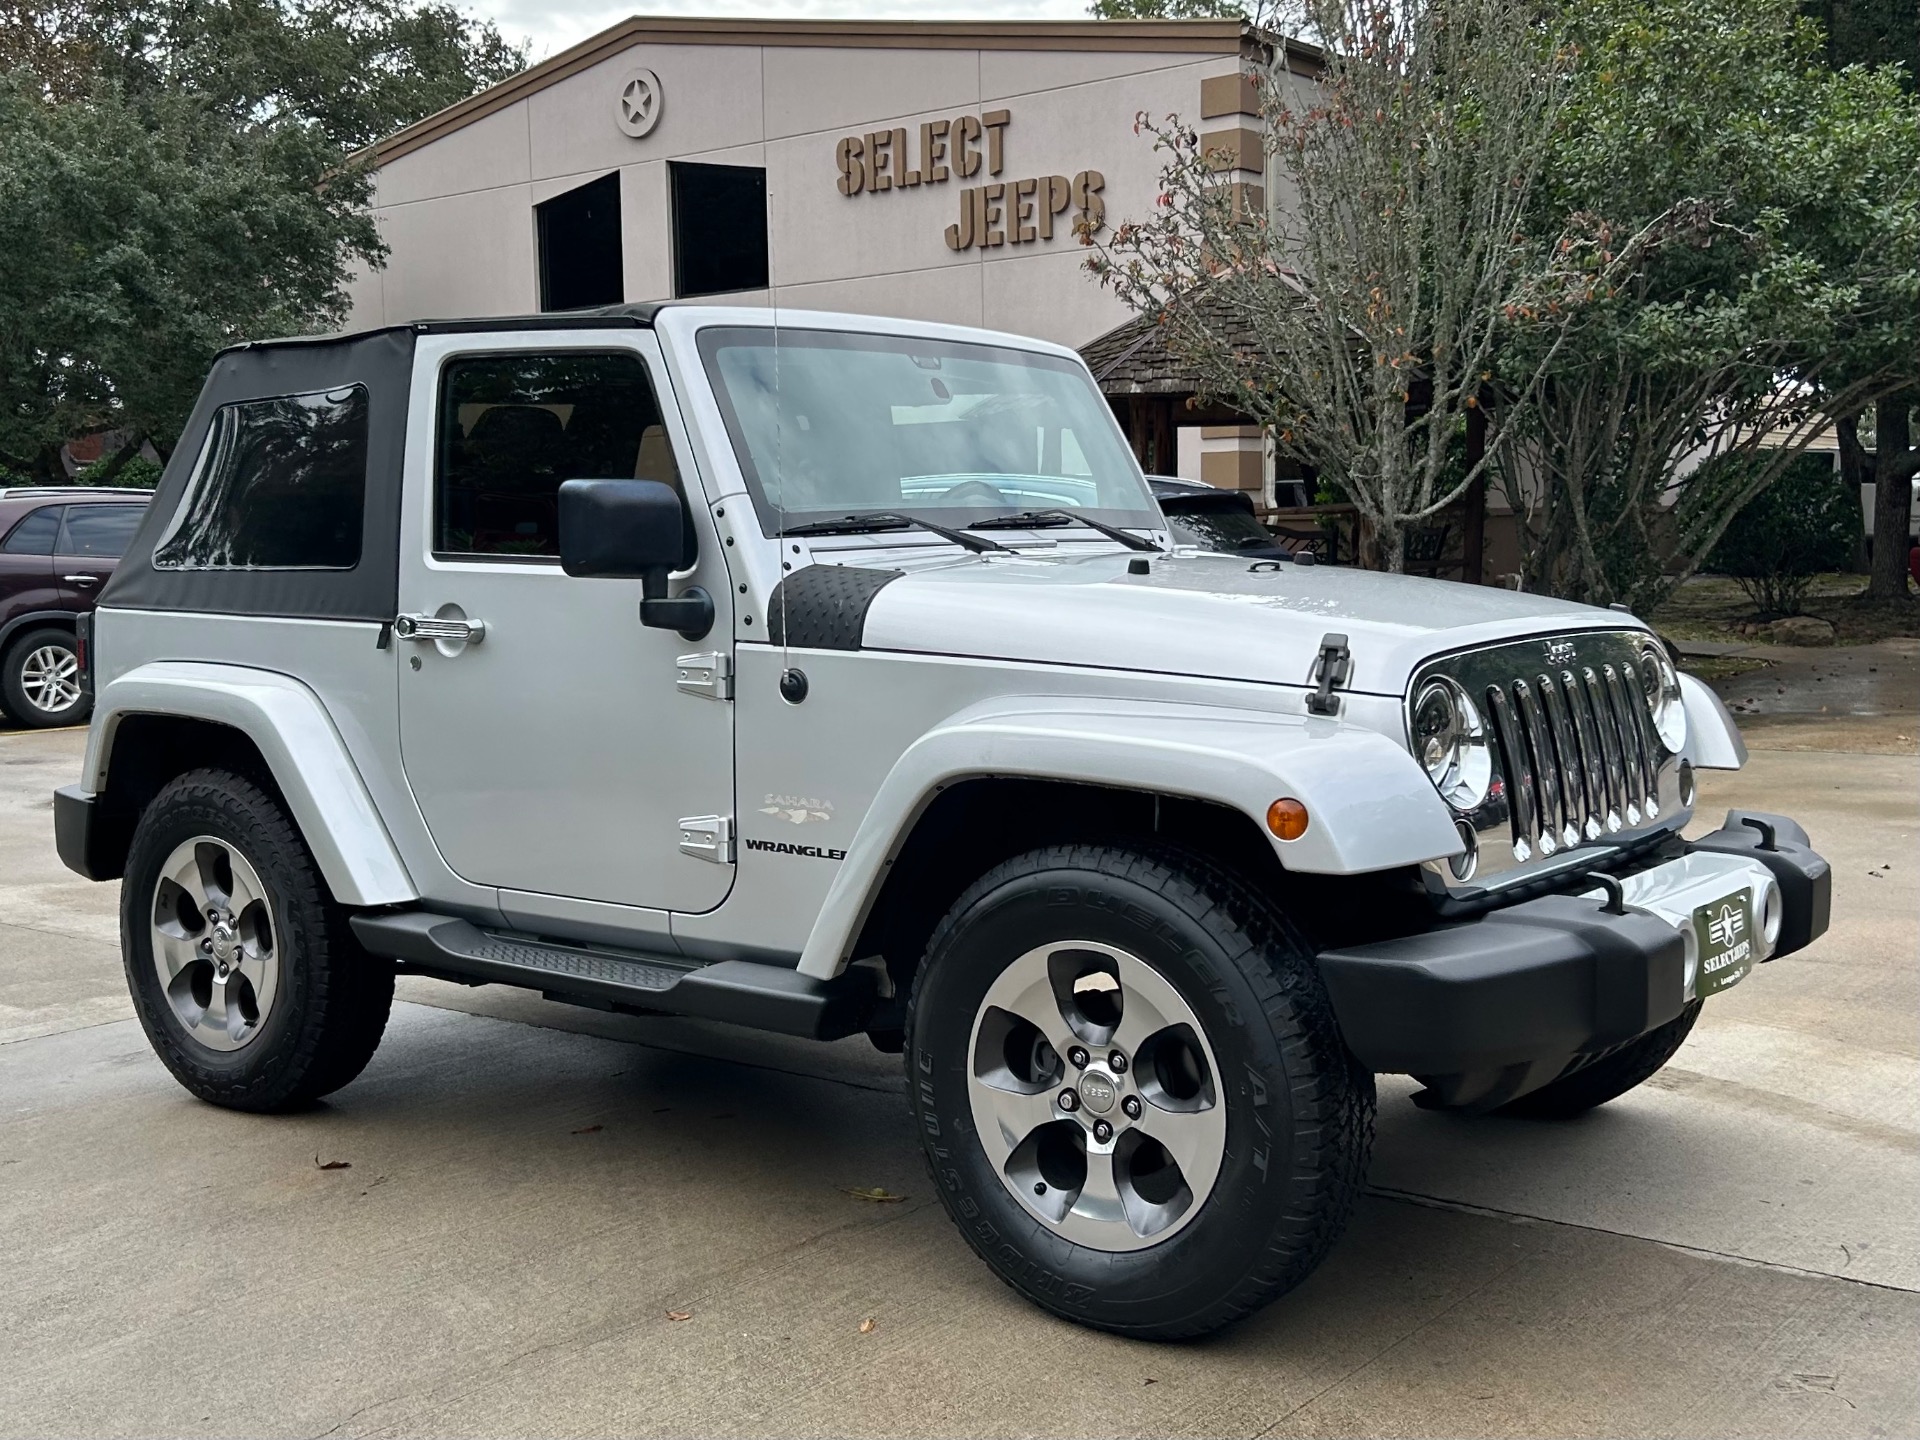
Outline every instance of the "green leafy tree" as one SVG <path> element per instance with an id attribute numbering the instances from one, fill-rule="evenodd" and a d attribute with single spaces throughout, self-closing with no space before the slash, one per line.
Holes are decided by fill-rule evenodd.
<path id="1" fill-rule="evenodd" d="M 371 186 L 365 148 L 378 138 L 519 69 L 525 59 L 494 31 L 443 5 L 412 7 L 386 0 L 196 0 L 73 5 L 32 0 L 0 0 L 0 274 L 0 467 L 48 481 L 62 477 L 57 448 L 75 435 L 113 428 L 129 436 L 126 449 L 107 463 L 124 465 L 146 440 L 166 452 L 184 421 L 213 352 L 244 339 L 327 328 L 346 318 L 345 282 L 356 267 L 379 264 L 385 253 L 366 208 Z"/>
<path id="2" fill-rule="evenodd" d="M 1540 232 L 1573 216 L 1602 248 L 1619 244 L 1680 202 L 1694 204 L 1704 223 L 1655 246 L 1594 304 L 1526 333 L 1503 358 L 1503 368 L 1550 344 L 1560 349 L 1538 403 L 1525 417 L 1522 461 L 1507 471 L 1508 488 L 1525 525 L 1528 584 L 1577 598 L 1650 607 L 1703 562 L 1733 517 L 1772 483 L 1839 413 L 1868 404 L 1898 383 L 1899 353 L 1914 346 L 1912 317 L 1920 312 L 1920 157 L 1914 104 L 1889 72 L 1825 67 L 1817 28 L 1796 18 L 1788 0 L 1581 0 L 1572 10 L 1580 59 L 1531 226 Z"/>
<path id="3" fill-rule="evenodd" d="M 1093 0 L 1088 11 L 1094 18 L 1108 20 L 1250 18 L 1251 12 L 1248 6 L 1229 0 Z"/>

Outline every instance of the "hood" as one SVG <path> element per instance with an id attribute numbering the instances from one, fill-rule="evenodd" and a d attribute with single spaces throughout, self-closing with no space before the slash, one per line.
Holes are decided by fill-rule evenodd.
<path id="1" fill-rule="evenodd" d="M 1417 665 L 1435 655 L 1548 632 L 1645 628 L 1618 612 L 1502 589 L 1329 566 L 1253 564 L 1243 558 L 1197 553 L 1151 556 L 1148 575 L 1128 574 L 1133 554 L 1105 550 L 1077 555 L 1014 555 L 941 562 L 913 570 L 879 590 L 867 615 L 864 648 L 1200 676 L 1294 686 L 1309 686 L 1323 635 L 1346 634 L 1353 660 L 1348 690 L 1399 697 Z M 851 563 L 893 566 L 913 563 L 897 552 Z"/>

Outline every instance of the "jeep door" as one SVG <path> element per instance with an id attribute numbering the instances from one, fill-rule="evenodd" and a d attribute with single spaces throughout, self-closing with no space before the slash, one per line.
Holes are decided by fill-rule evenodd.
<path id="1" fill-rule="evenodd" d="M 471 641 L 395 637 L 403 771 L 442 858 L 465 881 L 516 891 L 672 911 L 704 911 L 722 902 L 732 882 L 731 853 L 720 847 L 700 856 L 680 849 L 682 819 L 733 813 L 732 705 L 678 688 L 678 655 L 731 648 L 731 586 L 704 504 L 689 507 L 699 553 L 696 570 L 718 606 L 713 630 L 698 644 L 639 623 L 639 581 L 569 577 L 560 569 L 556 491 L 571 478 L 656 478 L 698 498 L 684 435 L 652 334 L 627 330 L 423 335 L 417 346 L 399 577 L 400 614 L 465 621 Z"/>

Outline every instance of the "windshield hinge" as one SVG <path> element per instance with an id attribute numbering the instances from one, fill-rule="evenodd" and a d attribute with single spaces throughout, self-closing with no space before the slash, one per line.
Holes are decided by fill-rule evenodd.
<path id="1" fill-rule="evenodd" d="M 1346 634 L 1328 633 L 1323 636 L 1311 677 L 1318 683 L 1318 689 L 1306 697 L 1306 708 L 1312 714 L 1331 716 L 1340 713 L 1341 701 L 1334 693 L 1335 688 L 1346 683 L 1351 673 L 1351 657 Z"/>
<path id="2" fill-rule="evenodd" d="M 683 692 L 718 700 L 733 699 L 733 658 L 725 652 L 704 652 L 678 656 L 675 660 L 677 689 Z"/>

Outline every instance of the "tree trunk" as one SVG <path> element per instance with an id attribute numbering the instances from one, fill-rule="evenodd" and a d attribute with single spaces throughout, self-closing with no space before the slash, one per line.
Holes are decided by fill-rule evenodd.
<path id="1" fill-rule="evenodd" d="M 128 462 L 139 454 L 144 438 L 137 430 L 127 442 L 122 445 L 94 478 L 93 483 L 102 486 L 110 486 Z"/>
<path id="2" fill-rule="evenodd" d="M 1843 491 L 1857 508 L 1863 500 L 1863 486 L 1873 480 L 1873 458 L 1862 446 L 1859 439 L 1859 413 L 1836 418 L 1834 425 L 1838 449 L 1839 473 Z M 1856 532 L 1855 544 L 1856 566 L 1863 573 L 1870 571 L 1869 548 L 1865 540 L 1873 521 L 1868 517 L 1860 532 Z"/>
<path id="3" fill-rule="evenodd" d="M 1909 541 L 1912 482 L 1920 456 L 1910 448 L 1910 395 L 1903 393 L 1881 400 L 1876 408 L 1874 539 L 1868 593 L 1871 600 L 1890 601 L 1906 597 L 1908 590 Z"/>

